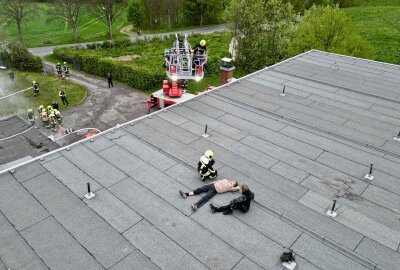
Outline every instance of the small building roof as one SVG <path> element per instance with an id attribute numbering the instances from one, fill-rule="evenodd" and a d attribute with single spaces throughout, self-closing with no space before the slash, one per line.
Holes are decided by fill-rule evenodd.
<path id="1" fill-rule="evenodd" d="M 33 128 L 24 120 L 17 116 L 14 116 L 9 118 L 0 120 L 0 171 L 16 164 L 16 160 L 23 160 L 25 161 L 52 151 L 60 147 L 40 132 Z"/>

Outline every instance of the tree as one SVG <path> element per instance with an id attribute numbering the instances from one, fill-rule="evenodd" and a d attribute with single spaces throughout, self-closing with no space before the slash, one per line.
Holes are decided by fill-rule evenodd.
<path id="1" fill-rule="evenodd" d="M 23 0 L 0 0 L 0 18 L 2 23 L 9 24 L 14 22 L 17 26 L 19 35 L 19 46 L 22 47 L 23 45 L 22 24 L 22 21 L 29 16 L 33 17 L 37 13 L 38 7 L 36 4 L 31 1 Z"/>
<path id="2" fill-rule="evenodd" d="M 143 3 L 141 0 L 131 0 L 128 7 L 127 17 L 128 21 L 133 23 L 133 25 L 138 29 L 136 30 L 141 31 L 144 27 L 145 17 L 145 13 Z"/>
<path id="3" fill-rule="evenodd" d="M 24 71 L 29 71 L 38 72 L 42 70 L 42 63 L 41 58 L 32 54 L 24 47 L 22 47 L 15 43 L 4 43 L 0 48 L 0 58 L 5 66 L 10 67 L 8 68 L 13 68 Z"/>
<path id="4" fill-rule="evenodd" d="M 286 57 L 290 33 L 295 15 L 292 7 L 289 3 L 285 3 L 281 0 L 233 0 L 226 13 L 227 20 L 232 23 L 232 32 L 238 42 L 238 55 L 237 53 L 238 64 L 248 71 L 253 71 L 264 67 L 267 65 L 275 63 Z"/>
<path id="5" fill-rule="evenodd" d="M 266 2 L 265 8 L 266 16 L 266 20 L 263 26 L 266 35 L 267 51 L 267 55 L 266 64 L 268 65 L 273 64 L 280 61 L 286 57 L 291 33 L 293 29 L 295 14 L 292 5 L 288 3 L 285 3 L 281 0 L 270 0 Z"/>
<path id="6" fill-rule="evenodd" d="M 78 20 L 84 7 L 84 2 L 86 1 L 78 0 L 55 0 L 53 5 L 52 6 L 49 11 L 54 17 L 64 21 L 68 21 L 68 22 L 72 29 L 73 33 L 74 41 L 78 41 Z"/>
<path id="7" fill-rule="evenodd" d="M 295 11 L 298 12 L 304 13 L 304 11 L 308 9 L 314 5 L 327 5 L 332 4 L 332 0 L 285 0 L 286 2 L 290 2 L 293 6 Z"/>
<path id="8" fill-rule="evenodd" d="M 218 23 L 222 17 L 222 14 L 227 5 L 229 1 L 225 0 L 184 0 L 183 7 L 185 11 L 185 15 L 188 21 L 196 24 L 202 26 L 206 23 Z"/>
<path id="9" fill-rule="evenodd" d="M 125 9 L 127 4 L 127 0 L 92 0 L 93 3 L 92 10 L 95 16 L 107 25 L 109 30 L 109 35 L 110 39 L 113 39 L 113 30 L 112 28 L 113 24 L 118 17 L 123 13 Z"/>
<path id="10" fill-rule="evenodd" d="M 172 28 L 172 21 L 177 9 L 178 5 L 178 0 L 164 0 L 164 1 L 166 12 L 168 24 L 168 29 L 171 30 Z"/>
<path id="11" fill-rule="evenodd" d="M 300 24 L 290 45 L 290 52 L 293 55 L 312 49 L 317 49 L 332 52 L 351 55 L 361 57 L 370 57 L 373 51 L 372 47 L 360 36 L 356 34 L 356 29 L 352 21 L 348 19 L 343 11 L 337 6 L 313 6 L 307 11 Z"/>

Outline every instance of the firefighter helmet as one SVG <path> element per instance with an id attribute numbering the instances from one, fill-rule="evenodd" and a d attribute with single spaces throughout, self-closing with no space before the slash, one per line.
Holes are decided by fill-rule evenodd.
<path id="1" fill-rule="evenodd" d="M 212 158 L 214 154 L 212 150 L 208 150 L 205 152 L 205 156 L 208 158 Z"/>
<path id="2" fill-rule="evenodd" d="M 206 41 L 205 40 L 201 40 L 200 43 L 201 46 L 205 46 L 206 45 Z"/>
<path id="3" fill-rule="evenodd" d="M 34 84 L 37 82 L 35 81 L 31 82 Z"/>
<path id="4" fill-rule="evenodd" d="M 28 112 L 32 112 L 32 109 L 28 109 Z"/>

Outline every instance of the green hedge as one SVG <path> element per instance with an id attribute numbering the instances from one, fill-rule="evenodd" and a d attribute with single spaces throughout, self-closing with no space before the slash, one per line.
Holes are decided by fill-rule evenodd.
<path id="1" fill-rule="evenodd" d="M 14 68 L 23 71 L 27 71 L 38 72 L 42 71 L 43 66 L 40 57 L 34 56 L 25 48 L 18 45 L 18 44 L 12 43 L 3 47 L 0 51 L 0 58 L 5 66 L 9 68 Z"/>
<path id="2" fill-rule="evenodd" d="M 56 58 L 69 63 L 72 63 L 75 69 L 78 69 L 88 73 L 103 77 L 109 72 L 112 74 L 113 78 L 134 88 L 141 90 L 145 90 L 157 88 L 160 88 L 165 77 L 165 73 L 157 71 L 150 71 L 148 70 L 130 66 L 122 63 L 109 61 L 101 58 L 101 57 L 92 55 L 80 54 L 80 50 L 75 48 L 71 49 L 67 48 L 56 48 L 53 53 Z"/>

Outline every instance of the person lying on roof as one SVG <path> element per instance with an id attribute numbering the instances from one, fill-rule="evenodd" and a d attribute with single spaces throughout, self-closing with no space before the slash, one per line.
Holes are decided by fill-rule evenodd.
<path id="1" fill-rule="evenodd" d="M 238 186 L 238 182 L 235 180 L 222 179 L 203 186 L 194 190 L 195 191 L 188 192 L 186 193 L 181 190 L 179 191 L 180 195 L 184 198 L 187 198 L 187 196 L 192 196 L 197 195 L 202 193 L 206 193 L 204 197 L 203 197 L 196 203 L 192 204 L 192 208 L 194 212 L 195 211 L 202 206 L 216 194 L 219 193 L 219 194 L 227 192 L 232 192 L 240 190 L 240 187 Z"/>
<path id="2" fill-rule="evenodd" d="M 245 184 L 242 185 L 242 195 L 239 197 L 234 199 L 227 205 L 219 207 L 214 206 L 211 202 L 210 207 L 213 213 L 217 212 L 221 212 L 225 215 L 231 214 L 233 211 L 233 209 L 237 209 L 245 213 L 249 211 L 251 201 L 254 200 L 254 193 L 250 191 L 248 186 Z"/>

